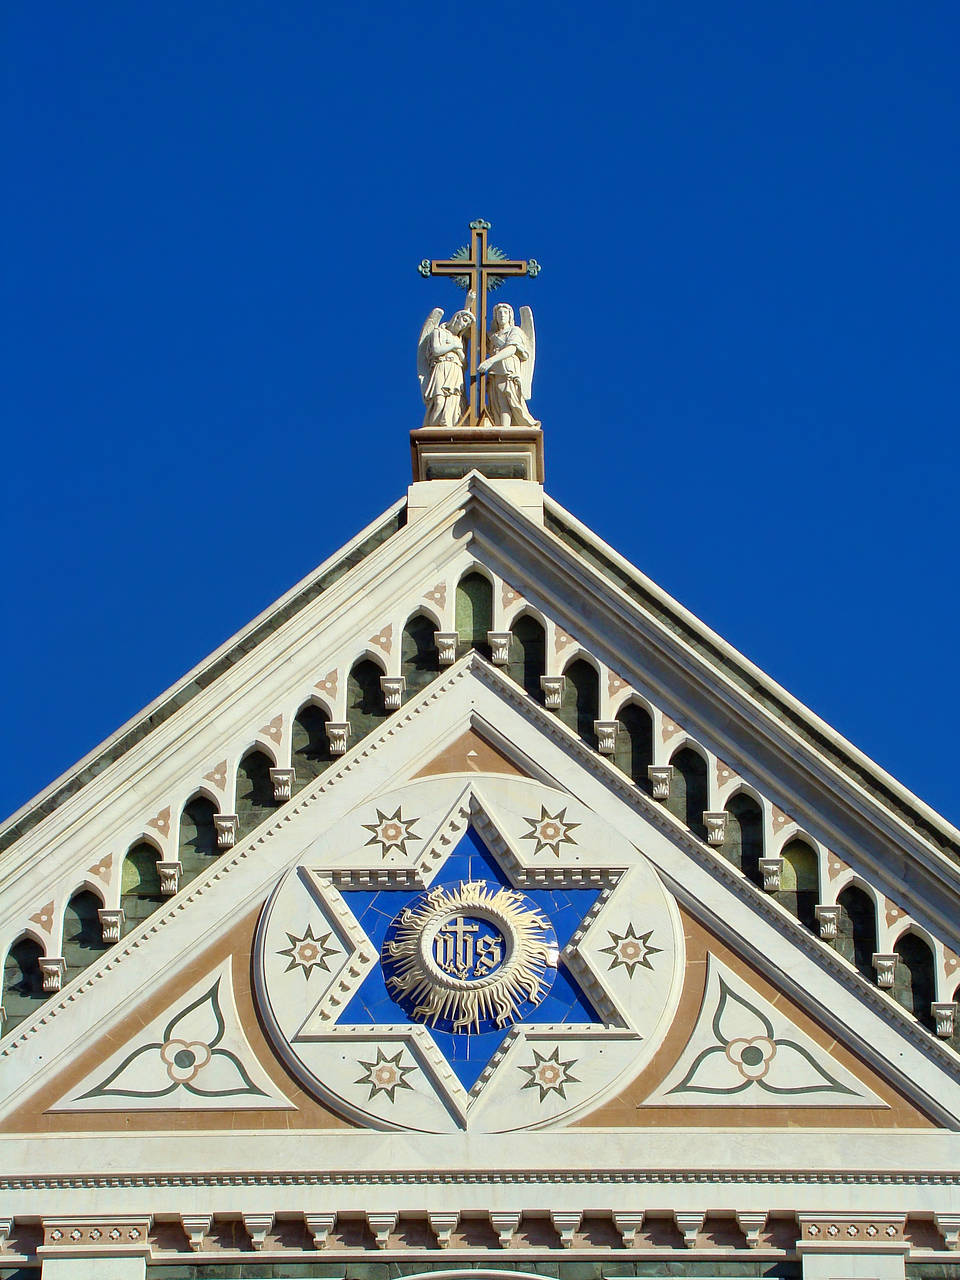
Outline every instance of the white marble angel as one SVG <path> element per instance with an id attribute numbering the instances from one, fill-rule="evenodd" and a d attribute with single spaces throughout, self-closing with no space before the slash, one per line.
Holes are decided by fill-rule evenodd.
<path id="1" fill-rule="evenodd" d="M 435 308 L 424 323 L 419 340 L 417 354 L 418 376 L 426 409 L 423 426 L 456 427 L 464 416 L 466 405 L 464 370 L 466 359 L 463 336 L 476 321 L 473 312 L 467 308 L 457 311 L 446 323 L 441 323 L 443 312 L 442 308 Z M 472 299 L 472 295 L 468 295 L 468 304 Z"/>
<path id="2" fill-rule="evenodd" d="M 487 374 L 487 404 L 489 416 L 496 426 L 518 426 L 539 427 L 540 423 L 532 417 L 526 403 L 531 394 L 536 350 L 535 333 L 531 308 L 520 308 L 520 326 L 514 324 L 514 312 L 510 305 L 500 302 L 493 309 L 493 327 L 487 337 L 487 350 L 491 353 L 478 365 L 478 374 Z"/>

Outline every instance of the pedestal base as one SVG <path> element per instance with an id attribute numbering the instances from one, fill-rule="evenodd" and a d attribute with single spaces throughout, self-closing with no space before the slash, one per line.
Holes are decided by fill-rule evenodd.
<path id="1" fill-rule="evenodd" d="M 430 426 L 410 431 L 413 482 L 432 480 L 457 480 L 474 470 L 491 479 L 527 480 L 543 484 L 544 462 L 542 431 L 538 428 L 516 427 L 469 427 L 452 429 Z"/>

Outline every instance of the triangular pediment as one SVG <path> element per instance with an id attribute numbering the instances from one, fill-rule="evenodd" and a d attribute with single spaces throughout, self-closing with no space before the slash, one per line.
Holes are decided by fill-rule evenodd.
<path id="1" fill-rule="evenodd" d="M 930 1046 L 905 1033 L 882 995 L 754 886 L 744 884 L 712 849 L 486 661 L 473 654 L 459 661 L 134 931 L 7 1046 L 3 1104 L 8 1129 L 114 1130 L 124 1104 L 111 1113 L 107 1092 L 154 1048 L 151 1069 L 188 1073 L 205 1052 L 189 1021 L 219 979 L 233 1037 L 226 1045 L 240 1074 L 281 1106 L 303 1107 L 304 1127 L 355 1125 L 447 1133 L 582 1127 L 821 1125 L 825 1106 L 839 1126 L 927 1128 L 958 1123 L 960 1092 Z M 546 917 L 580 913 L 565 923 L 555 968 L 585 1003 L 549 1006 L 556 1014 L 501 1024 L 502 1040 L 477 1075 L 457 1073 L 445 1042 L 404 1010 L 372 1007 L 362 1025 L 355 1014 L 364 978 L 380 963 L 385 934 L 363 924 L 363 912 L 380 910 L 392 920 L 437 886 L 475 877 L 467 856 L 490 859 L 480 880 L 501 881 Z M 675 1087 L 722 1060 L 745 1089 L 678 1099 Z M 149 1127 L 164 1129 L 192 1108 L 182 1081 L 149 1108 Z M 752 1076 L 778 1053 L 777 1094 L 756 1099 Z M 501 768 L 474 770 L 472 753 Z M 175 1063 L 176 1052 L 194 1052 L 192 1063 Z M 207 1096 L 196 1111 L 218 1112 Z M 726 991 L 726 1020 L 715 1007 Z"/>

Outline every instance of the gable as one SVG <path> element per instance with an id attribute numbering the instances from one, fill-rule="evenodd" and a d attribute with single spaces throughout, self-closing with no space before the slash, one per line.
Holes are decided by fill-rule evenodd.
<path id="1" fill-rule="evenodd" d="M 731 1098 L 729 1110 L 686 1100 L 683 1115 L 657 1093 L 698 1033 L 711 965 L 735 971 L 762 1019 L 773 1002 L 784 1018 L 776 1039 L 798 1044 L 823 1074 L 858 1094 L 832 1098 L 843 1126 L 920 1129 L 955 1123 L 960 1106 L 955 1080 L 944 1073 L 932 1036 L 920 1041 L 889 997 L 878 993 L 759 889 L 743 883 L 725 860 L 525 694 L 509 679 L 473 655 L 465 657 L 265 822 L 130 934 L 40 1019 L 6 1043 L 7 1127 L 76 1133 L 118 1123 L 101 1101 L 80 1120 L 74 1104 L 114 1072 L 120 1058 L 144 1047 L 128 1029 L 155 1045 L 153 1026 L 170 1026 L 216 967 L 228 958 L 251 1061 L 244 1069 L 267 1072 L 280 1098 L 308 1099 L 306 1124 L 385 1124 L 387 1116 L 364 1114 L 283 1058 L 283 1035 L 271 1034 L 269 1004 L 248 994 L 250 956 L 259 982 L 253 924 L 270 918 L 263 904 L 283 901 L 282 884 L 302 885 L 301 867 L 328 880 L 328 912 L 354 892 L 430 889 L 433 860 L 442 865 L 471 826 L 515 882 L 568 891 L 611 875 L 645 875 L 665 903 L 659 929 L 675 939 L 656 953 L 673 957 L 668 994 L 656 1020 L 629 1043 L 614 1036 L 603 1052 L 620 1056 L 610 1077 L 571 1109 L 557 1105 L 545 1123 L 631 1127 L 670 1125 L 776 1127 L 821 1124 L 824 1098 L 793 1098 L 778 1109 Z M 514 1091 L 525 1066 L 581 1062 L 588 1041 L 596 1052 L 596 1026 L 637 1023 L 622 1005 L 606 1005 L 613 978 L 630 990 L 635 971 L 609 952 L 616 941 L 644 936 L 642 922 L 601 913 L 590 924 L 596 936 L 568 966 L 599 1014 L 593 1025 L 549 1030 L 525 1059 L 514 1066 Z M 416 807 L 418 840 L 385 851 L 376 841 L 388 819 L 406 829 L 405 797 L 433 796 Z M 562 815 L 572 838 L 568 845 L 537 848 L 533 822 Z M 150 1129 L 181 1123 L 186 1107 L 181 1098 L 150 1111 Z M 461 768 L 473 750 L 504 763 L 498 774 Z M 620 900 L 650 909 L 652 892 L 625 880 Z M 480 1125 L 516 1125 L 513 1095 L 499 1101 L 501 1112 Z M 304 940 L 310 919 L 280 922 L 281 935 Z M 383 1042 L 382 1020 L 373 1019 L 363 1036 Z M 106 1043 L 90 1046 L 92 1016 Z M 496 1109 L 491 1089 L 476 1114 Z M 301 1014 L 318 1018 L 312 994 Z M 268 1023 L 266 1038 L 253 1031 L 258 1020 Z M 391 1060 L 398 1050 L 392 1041 L 382 1049 Z M 463 1113 L 452 1131 L 471 1126 Z M 247 921 L 239 936 L 230 921 Z M 323 937 L 322 920 L 308 936 Z M 289 956 L 274 965 L 287 971 Z M 453 769 L 433 772 L 445 760 Z"/>

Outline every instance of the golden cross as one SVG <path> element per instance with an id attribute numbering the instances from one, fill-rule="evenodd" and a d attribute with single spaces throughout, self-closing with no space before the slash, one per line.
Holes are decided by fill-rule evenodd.
<path id="1" fill-rule="evenodd" d="M 534 277 L 540 272 L 540 264 L 535 260 L 509 260 L 494 246 L 488 245 L 486 236 L 491 224 L 482 218 L 470 222 L 471 241 L 469 250 L 460 250 L 463 256 L 442 260 L 422 259 L 418 269 L 424 277 L 436 276 L 461 277 L 467 281 L 468 305 L 476 316 L 475 339 L 470 344 L 469 410 L 464 425 L 475 425 L 479 423 L 484 403 L 484 395 L 476 369 L 486 355 L 487 319 L 487 293 L 499 287 L 503 277 L 528 275 Z M 476 300 L 471 307 L 469 298 L 471 292 Z"/>

